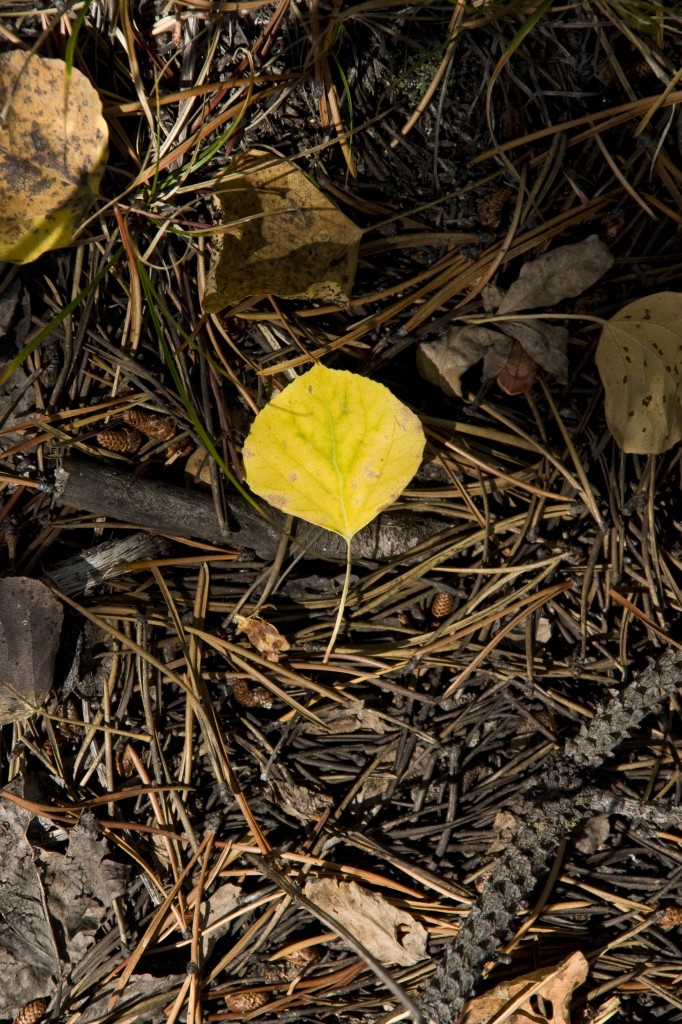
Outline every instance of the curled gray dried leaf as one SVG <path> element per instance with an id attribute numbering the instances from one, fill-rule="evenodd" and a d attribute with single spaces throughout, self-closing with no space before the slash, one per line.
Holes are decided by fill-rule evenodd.
<path id="1" fill-rule="evenodd" d="M 505 314 L 521 310 L 550 307 L 565 299 L 582 294 L 610 269 L 615 259 L 596 233 L 577 243 L 558 247 L 522 266 L 517 280 L 513 283 L 500 303 L 497 314 Z"/>
<path id="2" fill-rule="evenodd" d="M 25 577 L 8 577 L 0 580 L 0 724 L 24 720 L 36 712 L 44 702 L 52 688 L 55 657 L 57 653 L 63 617 L 62 607 L 44 583 Z"/>
<path id="3" fill-rule="evenodd" d="M 466 325 L 461 327 L 450 327 L 439 340 L 420 343 L 417 350 L 417 367 L 422 377 L 441 388 L 447 395 L 463 397 L 461 381 L 463 374 L 480 360 L 484 358 L 484 374 L 488 379 L 496 376 L 506 364 L 513 342 L 499 331 L 479 325 Z"/>

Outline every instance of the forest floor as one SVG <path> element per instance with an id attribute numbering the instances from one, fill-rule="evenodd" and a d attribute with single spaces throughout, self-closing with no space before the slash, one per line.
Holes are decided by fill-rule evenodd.
<path id="1" fill-rule="evenodd" d="M 99 0 L 51 3 L 1 0 L 0 55 L 16 49 L 73 63 L 99 91 L 111 141 L 98 197 L 72 244 L 25 264 L 0 264 L 0 826 L 0 1019 L 23 1024 L 242 1020 L 374 1024 L 403 1019 L 454 1022 L 471 994 L 494 993 L 467 1020 L 682 1021 L 682 738 L 676 654 L 682 637 L 681 473 L 679 433 L 653 452 L 618 443 L 619 400 L 608 418 L 596 351 L 605 322 L 634 300 L 680 290 L 682 259 L 682 12 L 657 2 L 306 0 Z M 344 624 L 329 659 L 324 658 L 343 586 L 344 545 L 294 523 L 283 530 L 246 501 L 241 449 L 257 411 L 315 361 L 380 381 L 421 418 L 427 441 L 423 465 L 402 496 L 356 543 Z M 247 265 L 240 297 L 204 308 L 215 249 L 241 253 L 236 221 L 218 235 L 214 185 L 254 148 L 290 162 L 362 232 L 350 301 L 335 291 L 274 293 L 272 266 Z M 550 252 L 547 275 L 498 322 L 489 319 L 524 268 Z"/>

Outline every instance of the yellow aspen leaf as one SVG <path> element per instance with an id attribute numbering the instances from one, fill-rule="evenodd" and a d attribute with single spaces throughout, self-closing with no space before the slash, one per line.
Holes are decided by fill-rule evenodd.
<path id="1" fill-rule="evenodd" d="M 636 300 L 617 312 L 603 327 L 596 353 L 596 361 L 605 391 L 605 412 L 608 425 L 617 443 L 625 452 L 643 454 L 661 454 L 682 439 L 682 293 L 661 292 Z"/>
<path id="2" fill-rule="evenodd" d="M 0 260 L 21 263 L 30 263 L 46 251 L 68 245 L 93 200 L 106 164 L 108 133 L 98 93 L 86 77 L 73 67 L 69 76 L 64 60 L 44 58 L 16 50 L 0 55 L 0 256 Z"/>
<path id="3" fill-rule="evenodd" d="M 419 418 L 384 386 L 352 372 L 333 370 L 318 365 L 291 383 L 257 415 L 244 445 L 243 456 L 248 484 L 254 492 L 282 511 L 337 533 L 348 541 L 400 495 L 420 465 L 426 440 Z"/>
<path id="4" fill-rule="evenodd" d="M 214 255 L 207 276 L 202 305 L 207 312 L 216 312 L 243 299 L 271 294 L 286 298 L 308 298 L 347 306 L 355 274 L 362 230 L 337 209 L 295 164 L 263 150 L 252 150 L 237 155 L 224 175 L 216 183 L 216 198 L 221 208 L 224 230 L 214 238 Z"/>
<path id="5" fill-rule="evenodd" d="M 340 627 L 350 582 L 351 538 L 400 495 L 419 467 L 426 439 L 418 418 L 383 385 L 348 371 L 330 370 L 319 364 L 287 386 L 256 417 L 244 445 L 243 456 L 247 481 L 252 490 L 280 510 L 341 535 L 347 543 L 346 577 L 337 616 L 325 657 L 327 661 Z"/>

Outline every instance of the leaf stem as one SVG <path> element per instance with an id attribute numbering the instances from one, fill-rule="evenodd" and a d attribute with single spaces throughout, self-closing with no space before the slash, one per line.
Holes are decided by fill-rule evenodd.
<path id="1" fill-rule="evenodd" d="M 343 618 L 349 590 L 352 560 L 351 547 L 351 542 L 352 538 L 345 538 L 347 546 L 346 570 L 343 588 L 333 631 L 323 659 L 323 663 L 328 663 L 333 648 L 339 632 Z"/>

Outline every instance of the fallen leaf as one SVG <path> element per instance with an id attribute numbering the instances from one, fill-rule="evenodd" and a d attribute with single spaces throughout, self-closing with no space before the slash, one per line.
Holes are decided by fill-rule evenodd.
<path id="1" fill-rule="evenodd" d="M 605 412 L 608 425 L 617 443 L 625 452 L 643 454 L 659 454 L 668 450 L 682 438 L 682 293 L 660 292 L 629 304 L 615 314 L 603 327 L 596 353 L 596 361 L 605 391 Z"/>
<path id="2" fill-rule="evenodd" d="M 245 617 L 235 613 L 234 620 L 239 631 L 244 632 L 253 646 L 270 662 L 279 662 L 280 655 L 290 649 L 290 644 L 279 632 L 274 626 L 258 616 Z"/>
<path id="3" fill-rule="evenodd" d="M 481 358 L 485 359 L 484 374 L 487 379 L 496 376 L 505 366 L 512 348 L 512 341 L 499 331 L 476 325 L 449 328 L 439 340 L 420 343 L 417 349 L 417 366 L 421 376 L 439 387 L 447 395 L 463 397 L 461 378 L 465 372 L 477 363 Z"/>
<path id="4" fill-rule="evenodd" d="M 0 107 L 6 110 L 6 121 L 0 134 L 0 260 L 22 263 L 31 262 L 48 250 L 68 245 L 94 198 L 106 164 L 108 133 L 98 93 L 86 77 L 74 67 L 68 75 L 64 60 L 44 58 L 16 50 L 0 55 Z"/>
<path id="5" fill-rule="evenodd" d="M 420 374 L 448 394 L 462 397 L 461 376 L 483 357 L 483 380 L 495 378 L 508 394 L 518 394 L 530 389 L 538 365 L 564 384 L 568 379 L 567 343 L 569 335 L 567 330 L 544 321 L 518 318 L 499 322 L 496 329 L 474 324 L 449 328 L 440 340 L 420 343 L 417 352 L 417 363 Z M 486 311 L 505 315 L 525 309 L 551 306 L 565 298 L 580 294 L 602 276 L 613 264 L 613 256 L 596 234 L 576 244 L 559 247 L 523 266 L 518 278 L 506 294 L 494 284 L 484 288 L 483 298 Z"/>
<path id="6" fill-rule="evenodd" d="M 65 959 L 78 964 L 93 943 L 95 934 L 111 907 L 113 900 L 127 893 L 126 872 L 123 866 L 109 859 L 110 848 L 107 840 L 98 835 L 99 827 L 93 814 L 85 814 L 78 825 L 70 829 L 67 852 L 43 851 L 40 856 L 50 918 L 58 924 L 61 941 L 65 943 Z"/>
<path id="7" fill-rule="evenodd" d="M 164 1024 L 168 1019 L 168 1013 L 163 1011 L 177 995 L 187 974 L 174 974 L 169 971 L 160 977 L 145 973 L 136 974 L 128 980 L 123 995 L 117 1003 L 114 1015 L 110 1010 L 110 1001 L 119 979 L 115 976 L 112 980 L 102 979 L 92 989 L 83 1008 L 78 1011 L 78 1024 L 99 1024 L 103 1020 L 136 1021 L 144 1020 L 144 1024 Z"/>
<path id="8" fill-rule="evenodd" d="M 520 310 L 554 306 L 563 299 L 580 295 L 613 266 L 614 257 L 596 233 L 575 244 L 561 246 L 523 265 L 518 278 L 510 287 L 497 310 L 497 314 L 505 314 Z"/>
<path id="9" fill-rule="evenodd" d="M 362 231 L 339 211 L 296 165 L 278 156 L 259 150 L 251 150 L 238 155 L 216 185 L 216 198 L 221 207 L 223 224 L 239 229 L 239 238 L 217 233 L 214 239 L 215 253 L 208 272 L 202 303 L 204 311 L 216 312 L 245 298 L 272 294 L 285 298 L 305 298 L 347 305 L 356 269 Z"/>
<path id="10" fill-rule="evenodd" d="M 0 725 L 15 721 L 22 721 L 34 714 L 44 702 L 52 687 L 54 663 L 58 648 L 63 615 L 62 607 L 44 583 L 25 577 L 8 577 L 0 580 Z"/>
<path id="11" fill-rule="evenodd" d="M 610 816 L 606 813 L 592 816 L 581 824 L 574 841 L 575 848 L 585 855 L 592 855 L 603 847 L 610 834 Z"/>
<path id="12" fill-rule="evenodd" d="M 553 1024 L 570 1024 L 570 1002 L 573 991 L 583 983 L 588 974 L 588 963 L 582 953 L 576 952 L 556 966 L 545 968 L 499 985 L 483 996 L 475 998 L 466 1005 L 460 1024 L 486 1024 L 501 1013 L 508 1003 L 516 999 L 526 990 L 532 990 L 534 1007 L 531 1003 L 531 995 L 520 1003 L 510 1015 L 504 1017 L 505 1024 L 527 1024 L 531 1022 Z M 550 1016 L 538 1015 L 537 1002 L 541 997 L 544 1001 Z"/>
<path id="13" fill-rule="evenodd" d="M 0 804 L 0 861 L 2 865 L 2 884 L 0 888 L 0 975 L 4 980 L 12 978 L 12 985 L 0 984 L 0 1016 L 12 1018 L 26 1002 L 36 997 L 53 994 L 60 967 L 60 958 L 48 913 L 44 889 L 26 833 L 33 816 L 27 811 L 11 802 L 2 800 Z"/>
<path id="14" fill-rule="evenodd" d="M 226 883 L 219 886 L 201 906 L 202 918 L 200 938 L 202 963 L 208 958 L 219 939 L 231 929 L 233 922 L 225 919 L 240 905 L 243 897 L 242 889 L 238 886 L 231 883 Z"/>
<path id="15" fill-rule="evenodd" d="M 305 785 L 301 785 L 294 781 L 290 772 L 280 765 L 269 773 L 268 786 L 272 790 L 275 800 L 275 806 L 301 821 L 317 820 L 328 811 L 332 803 L 332 799 L 328 794 Z"/>
<path id="16" fill-rule="evenodd" d="M 339 534 L 347 541 L 400 495 L 420 465 L 426 439 L 419 419 L 384 386 L 359 375 L 318 365 L 291 383 L 258 414 L 242 449 L 247 481 L 252 490 L 275 507 Z"/>
<path id="17" fill-rule="evenodd" d="M 306 883 L 304 893 L 310 900 L 337 920 L 383 965 L 397 964 L 406 967 L 426 958 L 427 931 L 408 913 L 395 907 L 378 894 L 370 892 L 354 882 L 346 883 L 331 879 L 311 879 Z"/>
<path id="18" fill-rule="evenodd" d="M 107 840 L 98 834 L 99 827 L 92 813 L 85 812 L 79 824 L 69 831 L 66 849 L 45 849 L 29 840 L 40 835 L 36 816 L 8 799 L 0 799 L 0 860 L 2 864 L 2 884 L 0 888 L 0 975 L 4 983 L 0 988 L 0 1017 L 13 1016 L 28 1000 L 44 995 L 51 996 L 65 973 L 63 964 L 78 965 L 95 940 L 95 934 L 110 911 L 113 898 L 127 893 L 126 869 L 108 858 L 111 848 Z M 36 798 L 40 780 L 34 773 L 29 781 L 17 779 L 2 791 L 9 795 Z"/>

